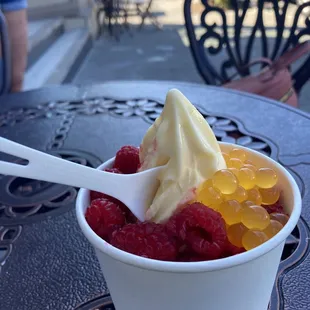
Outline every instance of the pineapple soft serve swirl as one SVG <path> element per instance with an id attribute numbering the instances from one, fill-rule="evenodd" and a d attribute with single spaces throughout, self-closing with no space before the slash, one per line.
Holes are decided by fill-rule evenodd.
<path id="1" fill-rule="evenodd" d="M 225 161 L 221 153 L 220 147 L 212 130 L 204 118 L 182 93 L 175 89 L 171 89 L 167 95 L 165 105 L 161 114 L 147 132 L 143 139 L 140 149 L 140 156 L 141 166 L 139 171 L 145 170 L 159 166 L 165 166 L 158 177 L 160 184 L 151 204 L 146 213 L 146 219 L 156 222 L 163 222 L 169 218 L 178 207 L 194 198 L 197 188 L 206 180 L 212 177 L 215 172 L 226 167 Z"/>

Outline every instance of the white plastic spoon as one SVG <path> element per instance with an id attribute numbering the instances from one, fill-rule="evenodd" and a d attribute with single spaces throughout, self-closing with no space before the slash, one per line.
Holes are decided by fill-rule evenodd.
<path id="1" fill-rule="evenodd" d="M 155 168 L 134 174 L 121 174 L 109 173 L 67 161 L 22 145 L 0 137 L 0 152 L 23 158 L 29 161 L 28 165 L 23 165 L 0 161 L 0 174 L 22 177 L 78 187 L 105 193 L 119 200 L 125 204 L 139 220 L 144 221 L 146 209 L 149 205 L 158 187 L 157 175 L 161 171 L 162 167 Z"/>

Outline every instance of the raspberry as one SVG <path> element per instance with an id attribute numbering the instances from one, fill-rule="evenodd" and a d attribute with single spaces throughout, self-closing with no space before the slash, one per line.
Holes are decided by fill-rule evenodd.
<path id="1" fill-rule="evenodd" d="M 126 225 L 121 229 L 113 232 L 111 240 L 111 244 L 116 247 L 127 252 L 140 256 L 148 258 L 153 259 L 168 261 L 175 261 L 177 254 L 177 249 L 175 241 L 167 233 L 164 225 L 146 222 L 141 223 L 131 224 Z"/>
<path id="2" fill-rule="evenodd" d="M 127 206 L 120 201 L 115 198 L 110 196 L 103 193 L 95 192 L 96 191 L 91 191 L 90 193 L 90 197 L 91 201 L 93 201 L 97 199 L 104 199 L 108 200 L 113 203 L 118 205 L 122 211 L 125 217 L 126 221 L 126 223 L 136 223 L 137 221 L 137 219 L 133 213 L 129 210 Z"/>
<path id="3" fill-rule="evenodd" d="M 129 223 L 135 223 L 137 222 L 137 218 L 135 216 L 126 205 L 119 201 L 114 198 L 113 198 L 118 204 L 123 213 L 125 217 L 127 225 Z"/>
<path id="4" fill-rule="evenodd" d="M 208 260 L 207 258 L 194 252 L 193 251 L 190 247 L 183 243 L 183 245 L 178 246 L 178 250 L 177 261 L 182 262 L 191 262 L 200 261 L 204 261 Z"/>
<path id="5" fill-rule="evenodd" d="M 169 220 L 165 223 L 166 229 L 167 231 L 170 236 L 176 237 L 178 236 L 177 233 L 176 225 L 178 214 L 179 213 L 172 215 Z"/>
<path id="6" fill-rule="evenodd" d="M 91 191 L 90 194 L 90 199 L 91 201 L 99 198 L 105 198 L 113 200 L 113 199 L 117 200 L 116 199 L 103 193 L 98 192 L 94 191 Z M 106 168 L 104 171 L 108 172 L 113 173 L 121 174 L 121 171 L 119 169 L 115 168 Z"/>
<path id="7" fill-rule="evenodd" d="M 87 222 L 94 232 L 104 240 L 109 241 L 112 232 L 119 229 L 125 225 L 125 217 L 119 205 L 107 199 L 103 198 L 92 200 L 91 204 L 86 211 L 85 217 Z"/>
<path id="8" fill-rule="evenodd" d="M 213 210 L 200 203 L 194 203 L 189 205 L 178 213 L 176 216 L 176 231 L 178 236 L 191 247 L 196 254 L 204 256 L 207 259 L 215 259 L 220 258 L 224 251 L 227 243 L 227 236 L 225 227 L 225 223 L 220 213 Z"/>
<path id="9" fill-rule="evenodd" d="M 282 205 L 281 205 L 278 200 L 278 202 L 275 203 L 271 205 L 266 205 L 264 206 L 267 211 L 269 214 L 274 213 L 283 213 L 284 215 L 284 210 Z"/>
<path id="10" fill-rule="evenodd" d="M 139 150 L 137 147 L 131 146 L 124 146 L 117 152 L 114 164 L 114 168 L 115 168 L 119 169 L 122 173 L 127 174 L 136 173 L 140 163 L 139 156 Z"/>
<path id="11" fill-rule="evenodd" d="M 244 248 L 240 248 L 232 244 L 228 241 L 226 247 L 225 251 L 224 252 L 222 257 L 225 258 L 223 257 L 228 257 L 245 252 L 245 249 Z"/>
<path id="12" fill-rule="evenodd" d="M 96 199 L 106 199 L 113 202 L 117 204 L 122 204 L 122 202 L 121 202 L 117 199 L 113 197 L 106 194 L 94 191 L 91 191 L 90 194 L 90 200 L 92 201 Z"/>
<path id="13" fill-rule="evenodd" d="M 182 255 L 178 256 L 178 257 L 177 261 L 182 262 L 193 262 L 204 261 L 209 260 L 203 256 L 198 255 L 198 254 L 189 253 L 185 253 Z"/>
<path id="14" fill-rule="evenodd" d="M 96 199 L 106 198 L 110 197 L 109 196 L 103 193 L 98 192 L 94 191 L 90 191 L 90 200 L 92 201 Z"/>

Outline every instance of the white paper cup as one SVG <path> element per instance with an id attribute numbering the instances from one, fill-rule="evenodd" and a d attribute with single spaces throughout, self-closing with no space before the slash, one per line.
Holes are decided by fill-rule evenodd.
<path id="1" fill-rule="evenodd" d="M 185 310 L 189 309 L 198 310 L 266 310 L 268 305 L 278 268 L 285 240 L 297 224 L 301 211 L 301 198 L 298 186 L 290 174 L 280 165 L 271 159 L 248 148 L 249 159 L 255 158 L 255 162 L 263 166 L 275 169 L 279 177 L 279 185 L 283 191 L 281 198 L 286 211 L 291 215 L 289 221 L 279 233 L 267 242 L 252 250 L 238 255 L 218 260 L 201 262 L 167 262 L 154 260 L 136 256 L 115 248 L 97 236 L 87 224 L 84 215 L 89 203 L 89 190 L 80 189 L 76 204 L 77 219 L 84 234 L 94 247 L 114 303 L 117 310 Z M 231 144 L 221 143 L 221 147 L 223 151 L 231 149 L 236 146 Z M 112 165 L 113 158 L 98 168 L 103 169 Z"/>

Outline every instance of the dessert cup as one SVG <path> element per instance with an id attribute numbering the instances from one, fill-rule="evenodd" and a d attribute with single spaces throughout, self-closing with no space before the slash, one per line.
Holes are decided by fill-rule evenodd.
<path id="1" fill-rule="evenodd" d="M 125 252 L 114 247 L 96 235 L 86 222 L 84 215 L 90 202 L 88 189 L 80 189 L 76 203 L 76 211 L 78 222 L 82 231 L 95 250 L 115 306 L 116 310 L 181 310 L 185 309 L 206 310 L 267 310 L 285 241 L 296 225 L 301 214 L 301 198 L 299 189 L 295 181 L 286 169 L 270 158 L 250 149 L 246 149 L 250 160 L 254 161 L 257 166 L 270 167 L 276 171 L 279 179 L 278 185 L 281 189 L 281 201 L 285 210 L 290 216 L 289 221 L 278 234 L 257 248 L 241 254 L 218 260 L 198 262 L 170 262 L 154 260 L 141 257 Z M 222 151 L 228 152 L 233 148 L 245 149 L 241 146 L 225 143 L 220 143 Z M 112 166 L 114 159 L 110 159 L 97 169 L 104 169 Z M 126 189 L 120 188 L 125 194 Z"/>

